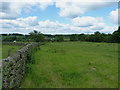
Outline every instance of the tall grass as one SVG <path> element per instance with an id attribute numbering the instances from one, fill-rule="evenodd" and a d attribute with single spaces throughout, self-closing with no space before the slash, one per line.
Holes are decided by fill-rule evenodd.
<path id="1" fill-rule="evenodd" d="M 35 60 L 35 64 L 32 64 L 31 67 L 31 72 L 29 73 L 27 73 L 22 82 L 21 87 L 26 88 L 114 88 L 118 87 L 118 49 L 117 44 L 113 43 L 100 43 L 80 42 L 61 42 L 59 43 L 56 42 L 52 43 L 48 43 L 40 47 L 42 48 L 36 52 L 35 52 L 33 56 Z"/>
<path id="2" fill-rule="evenodd" d="M 35 59 L 34 55 L 36 51 L 40 49 L 39 47 L 34 47 L 36 48 L 30 48 L 30 49 L 27 55 L 26 66 L 26 73 L 30 73 L 31 72 L 32 64 L 35 64 Z"/>

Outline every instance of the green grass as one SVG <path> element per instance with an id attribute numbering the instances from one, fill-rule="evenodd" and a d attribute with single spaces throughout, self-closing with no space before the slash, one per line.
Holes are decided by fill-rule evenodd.
<path id="1" fill-rule="evenodd" d="M 31 72 L 26 74 L 22 82 L 21 87 L 24 88 L 114 88 L 118 87 L 118 67 L 117 48 L 117 44 L 111 43 L 101 43 L 81 42 L 61 42 L 59 43 L 56 42 L 52 43 L 48 43 L 40 47 L 41 49 L 34 53 L 36 54 L 34 56 L 35 60 L 35 64 L 32 65 L 32 70 Z"/>
<path id="2" fill-rule="evenodd" d="M 6 58 L 10 55 L 14 53 L 15 51 L 19 50 L 22 46 L 9 45 L 2 45 L 2 49 L 1 48 L 0 50 L 2 50 L 2 54 L 2 58 Z"/>

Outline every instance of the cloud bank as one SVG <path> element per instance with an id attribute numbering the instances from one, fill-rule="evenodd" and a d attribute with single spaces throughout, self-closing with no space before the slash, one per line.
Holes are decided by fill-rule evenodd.
<path id="1" fill-rule="evenodd" d="M 57 21 L 55 22 L 49 20 L 41 21 L 37 21 L 37 17 L 35 16 L 31 16 L 33 17 L 22 18 L 18 18 L 13 20 L 9 19 L 10 20 L 6 19 L 0 20 L 0 24 L 2 24 L 2 26 L 0 28 L 3 30 L 2 33 L 8 33 L 9 30 L 9 33 L 14 33 L 12 32 L 18 33 L 27 34 L 32 31 L 35 30 L 37 30 L 45 34 L 71 34 L 80 33 L 78 34 L 83 33 L 94 33 L 95 31 L 99 31 L 105 33 L 113 32 L 113 31 L 117 29 L 117 27 L 104 26 L 104 23 L 101 18 L 88 17 L 84 17 L 80 18 L 80 17 L 73 19 L 73 21 L 74 25 L 66 24 L 61 23 Z M 82 24 L 79 23 L 79 19 L 85 19 L 83 20 L 88 19 L 86 18 L 90 18 L 94 20 L 95 24 L 93 24 L 88 20 L 84 21 L 86 22 Z M 85 24 L 87 25 L 84 25 Z"/>

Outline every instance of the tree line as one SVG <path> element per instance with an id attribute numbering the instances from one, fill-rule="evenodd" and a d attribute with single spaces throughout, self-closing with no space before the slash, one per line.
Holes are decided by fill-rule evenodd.
<path id="1" fill-rule="evenodd" d="M 63 35 L 57 35 L 43 34 L 40 32 L 33 30 L 35 31 L 31 32 L 27 35 L 20 34 L 16 33 L 10 34 L 1 34 L 2 36 L 2 41 L 5 42 L 21 41 L 22 42 L 35 42 L 33 41 L 38 42 L 50 41 L 55 42 L 70 41 L 81 41 L 96 42 L 101 42 L 116 43 L 120 43 L 120 27 L 119 25 L 118 30 L 114 31 L 112 34 L 108 34 L 97 32 L 99 31 L 94 32 L 94 34 L 79 34 Z"/>

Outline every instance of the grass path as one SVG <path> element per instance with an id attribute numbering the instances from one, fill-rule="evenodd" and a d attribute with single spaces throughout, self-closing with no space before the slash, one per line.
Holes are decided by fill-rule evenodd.
<path id="1" fill-rule="evenodd" d="M 118 87 L 118 66 L 117 49 L 117 44 L 109 43 L 100 43 L 80 42 L 62 42 L 58 43 L 57 42 L 53 43 L 49 43 L 40 47 L 42 48 L 36 52 L 35 53 L 34 58 L 35 56 L 35 64 L 32 65 L 32 70 L 31 72 L 26 74 L 22 82 L 21 87 L 26 88 L 72 88 L 113 88 Z"/>

